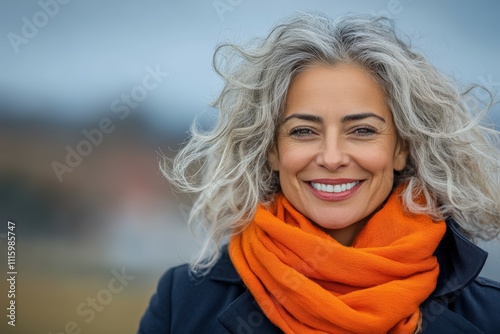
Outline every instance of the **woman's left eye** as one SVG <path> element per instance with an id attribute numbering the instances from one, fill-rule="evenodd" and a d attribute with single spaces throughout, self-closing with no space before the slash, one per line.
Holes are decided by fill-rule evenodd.
<path id="1" fill-rule="evenodd" d="M 290 131 L 290 135 L 296 137 L 306 137 L 314 133 L 313 132 L 311 129 L 308 128 L 298 127 L 296 128 L 295 128 Z"/>
<path id="2" fill-rule="evenodd" d="M 377 133 L 376 129 L 371 127 L 363 126 L 365 127 L 361 127 L 354 129 L 353 133 L 358 136 L 371 136 Z"/>

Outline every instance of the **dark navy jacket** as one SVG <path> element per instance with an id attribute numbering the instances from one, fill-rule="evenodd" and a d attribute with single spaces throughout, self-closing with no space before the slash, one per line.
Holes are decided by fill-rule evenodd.
<path id="1" fill-rule="evenodd" d="M 173 268 L 167 271 L 160 280 L 156 294 L 152 298 L 149 306 L 140 323 L 139 334 L 156 334 L 165 333 L 180 334 L 184 333 L 195 334 L 231 333 L 238 334 L 263 333 L 268 334 L 283 333 L 267 319 L 237 273 L 225 248 L 222 256 L 212 269 L 209 274 L 201 278 L 194 279 L 190 277 L 188 267 L 184 265 Z M 487 253 L 467 240 L 458 230 L 454 224 L 450 222 L 446 233 L 435 253 L 440 265 L 440 273 L 435 291 L 431 295 L 421 306 L 423 317 L 423 334 L 465 333 L 469 334 L 480 333 L 496 334 L 500 332 L 500 284 L 484 278 L 477 277 L 487 257 Z"/>

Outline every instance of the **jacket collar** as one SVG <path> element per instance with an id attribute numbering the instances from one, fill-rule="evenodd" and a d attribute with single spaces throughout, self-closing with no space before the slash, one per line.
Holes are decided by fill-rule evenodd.
<path id="1" fill-rule="evenodd" d="M 440 271 L 437 282 L 436 288 L 429 298 L 438 297 L 463 288 L 470 284 L 479 274 L 485 263 L 488 253 L 471 242 L 461 233 L 456 222 L 451 219 L 447 221 L 447 230 L 442 240 L 435 251 L 440 267 Z"/>
<path id="2" fill-rule="evenodd" d="M 222 250 L 221 249 L 222 254 L 220 258 L 211 270 L 209 275 L 212 280 L 230 283 L 243 284 L 242 280 L 240 276 L 237 272 L 229 256 L 227 245 L 225 245 Z"/>
<path id="3" fill-rule="evenodd" d="M 277 327 L 271 323 L 255 300 L 248 289 L 245 289 L 243 293 L 237 298 L 223 311 L 217 317 L 221 324 L 231 333 L 256 333 L 279 334 L 284 333 Z M 210 272 L 209 276 L 212 280 L 224 282 L 232 284 L 244 285 L 242 280 L 236 270 L 230 259 L 226 245 L 222 251 L 222 256 Z"/>
<path id="4" fill-rule="evenodd" d="M 438 297 L 463 288 L 472 282 L 479 274 L 487 258 L 487 252 L 478 247 L 466 238 L 459 230 L 457 223 L 451 219 L 447 221 L 447 230 L 435 253 L 440 265 L 440 271 L 436 287 L 430 298 Z M 244 284 L 233 265 L 228 254 L 227 245 L 222 250 L 222 256 L 212 269 L 209 275 L 212 280 L 236 284 Z"/>

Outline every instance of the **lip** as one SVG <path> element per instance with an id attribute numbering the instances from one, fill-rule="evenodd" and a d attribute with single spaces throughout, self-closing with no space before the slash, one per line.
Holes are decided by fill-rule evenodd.
<path id="1" fill-rule="evenodd" d="M 348 183 L 356 182 L 358 181 L 362 182 L 362 180 L 358 179 L 338 178 L 340 179 L 315 179 L 307 181 L 309 184 L 310 182 L 319 183 L 333 185 Z"/>
<path id="2" fill-rule="evenodd" d="M 343 178 L 345 179 L 316 179 L 305 182 L 307 186 L 316 197 L 323 200 L 334 201 L 338 201 L 347 199 L 353 196 L 364 182 L 364 180 L 354 179 L 349 179 Z M 340 193 L 329 193 L 317 190 L 311 184 L 311 182 L 333 185 L 356 182 L 359 181 L 357 185 L 350 189 Z"/>

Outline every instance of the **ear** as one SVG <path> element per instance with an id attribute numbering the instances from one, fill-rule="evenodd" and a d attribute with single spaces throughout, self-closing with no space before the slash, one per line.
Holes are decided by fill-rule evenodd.
<path id="1" fill-rule="evenodd" d="M 269 162 L 271 166 L 273 171 L 279 171 L 279 154 L 276 143 L 274 144 L 271 149 L 268 153 L 267 157 Z"/>
<path id="2" fill-rule="evenodd" d="M 402 171 L 406 166 L 407 160 L 409 153 L 409 148 L 407 142 L 403 140 L 400 138 L 398 138 L 394 154 L 393 164 L 394 170 L 398 171 Z"/>

